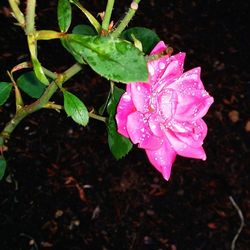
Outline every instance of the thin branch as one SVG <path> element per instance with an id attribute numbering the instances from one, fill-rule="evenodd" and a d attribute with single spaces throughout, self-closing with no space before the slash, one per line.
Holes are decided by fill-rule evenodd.
<path id="1" fill-rule="evenodd" d="M 238 205 L 236 203 L 232 196 L 229 196 L 229 199 L 234 207 L 237 211 L 240 218 L 241 222 L 239 229 L 238 229 L 236 234 L 233 239 L 231 245 L 231 250 L 235 250 L 235 245 L 238 238 L 245 224 L 244 219 L 243 213 L 242 212 Z"/>

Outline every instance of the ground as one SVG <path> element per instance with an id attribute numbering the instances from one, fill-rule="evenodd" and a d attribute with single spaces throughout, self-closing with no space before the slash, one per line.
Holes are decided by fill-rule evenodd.
<path id="1" fill-rule="evenodd" d="M 74 124 L 66 115 L 46 110 L 34 114 L 21 123 L 12 135 L 8 145 L 9 150 L 5 154 L 8 161 L 7 174 L 0 184 L 0 250 L 35 250 L 40 249 L 67 250 L 94 249 L 111 250 L 123 249 L 210 250 L 231 249 L 231 243 L 241 223 L 241 219 L 230 197 L 235 201 L 242 213 L 245 220 L 245 226 L 236 243 L 235 249 L 244 250 L 250 249 L 250 240 L 249 149 L 250 119 L 249 106 L 250 88 L 248 61 L 249 55 L 249 44 L 247 37 L 250 10 L 248 1 L 162 1 L 144 1 L 141 4 L 138 12 L 131 25 L 144 26 L 154 29 L 164 41 L 174 48 L 174 53 L 181 51 L 187 52 L 185 69 L 202 66 L 202 79 L 208 92 L 214 97 L 215 101 L 205 118 L 209 130 L 204 146 L 208 159 L 204 161 L 178 157 L 174 164 L 171 177 L 168 182 L 150 165 L 143 151 L 135 147 L 129 155 L 120 161 L 114 159 L 108 149 L 105 124 L 92 120 L 86 128 Z M 28 55 L 24 37 L 19 28 L 13 25 L 13 20 L 10 16 L 7 1 L 1 1 L 0 16 L 0 66 L 1 80 L 7 80 L 6 71 L 18 63 L 27 59 Z M 105 98 L 108 83 L 93 73 L 90 69 L 86 69 L 69 83 L 66 87 L 83 99 L 89 107 L 99 107 Z M 39 43 L 40 59 L 49 68 L 55 71 L 62 71 L 74 61 L 60 46 L 58 42 Z M 38 1 L 37 28 L 57 29 L 56 20 L 55 1 Z M 8 121 L 13 110 L 14 102 L 12 98 L 0 111 L 0 128 Z M 81 1 L 95 14 L 104 10 L 106 1 Z M 114 20 L 118 20 L 130 2 L 123 0 L 115 5 Z M 76 9 L 74 22 L 88 22 Z M 59 93 L 55 98 L 58 103 L 63 99 Z"/>

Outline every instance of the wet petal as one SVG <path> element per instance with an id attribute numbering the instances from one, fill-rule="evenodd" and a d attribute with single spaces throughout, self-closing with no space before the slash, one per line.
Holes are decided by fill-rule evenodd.
<path id="1" fill-rule="evenodd" d="M 179 53 L 175 55 L 170 57 L 166 60 L 164 62 L 160 62 L 158 66 L 162 71 L 162 73 L 160 77 L 153 87 L 153 90 L 158 92 L 162 90 L 162 88 L 164 88 L 168 86 L 182 75 L 183 71 L 183 66 L 185 57 L 185 53 Z"/>
<path id="2" fill-rule="evenodd" d="M 186 91 L 180 92 L 182 93 L 177 92 L 178 98 L 178 102 L 176 110 L 175 117 L 176 120 L 185 121 L 189 121 L 199 119 L 203 117 L 207 112 L 214 100 L 213 99 L 205 90 L 187 89 Z"/>
<path id="3" fill-rule="evenodd" d="M 118 132 L 126 137 L 130 137 L 129 136 L 127 132 L 127 119 L 128 115 L 135 111 L 135 109 L 134 105 L 132 101 L 131 95 L 127 92 L 125 92 L 122 96 L 117 107 L 117 112 L 115 117 L 117 125 L 118 131 Z"/>
<path id="4" fill-rule="evenodd" d="M 144 113 L 148 112 L 149 110 L 149 104 L 151 92 L 150 85 L 146 83 L 131 83 L 130 86 L 131 95 L 132 99 L 137 111 Z"/>
<path id="5" fill-rule="evenodd" d="M 150 55 L 157 54 L 162 52 L 166 50 L 167 47 L 166 44 L 162 41 L 158 42 L 157 44 L 151 52 Z"/>
<path id="6" fill-rule="evenodd" d="M 182 74 L 177 80 L 172 82 L 169 86 L 169 87 L 174 89 L 177 91 L 182 92 L 189 88 L 194 89 L 203 89 L 204 91 L 204 87 L 200 77 L 201 68 L 199 67 L 192 69 Z"/>
<path id="7" fill-rule="evenodd" d="M 192 147 L 198 147 L 202 146 L 204 138 L 206 137 L 207 133 L 207 126 L 205 122 L 201 119 L 200 119 L 190 123 L 186 123 L 185 128 L 189 127 L 189 130 L 186 132 L 185 133 L 181 132 L 175 132 L 176 137 L 181 141 Z"/>
<path id="8" fill-rule="evenodd" d="M 206 159 L 206 155 L 204 150 L 201 146 L 199 147 L 194 147 L 182 141 L 170 130 L 166 130 L 165 132 L 166 136 L 168 139 L 173 148 L 177 153 L 177 154 L 182 156 L 187 157 L 205 160 Z"/>
<path id="9" fill-rule="evenodd" d="M 162 173 L 163 177 L 167 180 L 169 180 L 171 172 L 172 165 L 176 157 L 176 153 L 172 148 L 170 144 L 166 138 L 164 141 L 164 142 L 160 148 L 156 150 L 146 150 L 146 155 L 147 153 L 148 158 L 151 163 L 158 171 Z"/>
<path id="10" fill-rule="evenodd" d="M 127 125 L 127 131 L 131 140 L 134 144 L 139 144 L 138 146 L 141 148 L 154 150 L 160 148 L 163 142 L 161 138 L 154 135 L 151 132 L 146 118 L 142 113 L 138 112 L 134 112 L 128 116 Z"/>
<path id="11" fill-rule="evenodd" d="M 149 77 L 149 81 L 153 87 L 157 82 L 158 82 L 165 71 L 166 66 L 168 63 L 169 57 L 170 56 L 166 55 L 155 60 L 149 61 L 148 64 Z"/>
<path id="12" fill-rule="evenodd" d="M 158 94 L 157 98 L 158 104 L 158 110 L 163 118 L 168 120 L 172 118 L 175 114 L 177 102 L 177 95 L 175 91 L 171 89 L 166 89 Z"/>
<path id="13" fill-rule="evenodd" d="M 157 136 L 160 137 L 162 137 L 164 135 L 162 130 L 161 127 L 161 122 L 162 124 L 164 120 L 157 114 L 153 114 L 149 117 L 148 121 L 149 127 L 152 133 Z"/>

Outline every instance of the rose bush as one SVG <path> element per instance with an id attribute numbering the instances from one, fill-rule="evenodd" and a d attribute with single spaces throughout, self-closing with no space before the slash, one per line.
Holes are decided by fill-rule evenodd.
<path id="1" fill-rule="evenodd" d="M 202 118 L 207 112 L 210 106 L 213 102 L 213 99 L 204 88 L 203 84 L 200 78 L 200 68 L 198 67 L 183 73 L 183 66 L 185 57 L 185 53 L 179 53 L 172 56 L 166 55 L 154 60 L 148 62 L 149 77 L 148 82 L 134 82 L 127 85 L 125 94 L 123 94 L 117 107 L 116 121 L 119 133 L 126 137 L 131 139 L 132 142 L 145 150 L 149 160 L 156 169 L 162 173 L 163 177 L 167 180 L 169 179 L 172 165 L 177 155 L 205 160 L 206 155 L 202 146 L 205 137 L 207 133 L 207 127 Z M 162 53 L 166 50 L 166 46 L 162 40 L 156 46 L 151 53 L 151 55 Z"/>

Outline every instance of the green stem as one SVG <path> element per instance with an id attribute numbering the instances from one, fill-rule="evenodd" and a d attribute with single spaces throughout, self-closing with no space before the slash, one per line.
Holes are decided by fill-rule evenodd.
<path id="1" fill-rule="evenodd" d="M 73 76 L 79 72 L 82 68 L 79 64 L 75 64 L 70 68 L 63 73 L 62 76 L 63 74 L 62 82 L 58 83 L 57 79 L 61 79 L 61 75 L 58 75 L 58 78 L 53 81 L 47 88 L 43 95 L 37 100 L 33 103 L 29 105 L 23 107 L 18 110 L 13 118 L 7 123 L 5 127 L 0 134 L 0 142 L 5 140 L 9 138 L 11 134 L 18 124 L 27 116 L 43 108 L 49 101 L 52 96 L 56 91 L 58 88 L 59 83 L 61 85 Z"/>
<path id="2" fill-rule="evenodd" d="M 35 12 L 36 4 L 36 0 L 27 0 L 27 4 L 26 17 L 26 34 L 29 34 L 35 31 Z"/>
<path id="3" fill-rule="evenodd" d="M 43 67 L 42 67 L 44 74 L 53 80 L 55 80 L 57 77 L 57 73 L 55 73 Z"/>
<path id="4" fill-rule="evenodd" d="M 109 26 L 112 12 L 114 4 L 114 0 L 108 0 L 105 13 L 104 18 L 102 24 L 102 29 L 108 31 Z"/>
<path id="5" fill-rule="evenodd" d="M 106 123 L 107 122 L 107 118 L 93 113 L 89 112 L 89 117 L 103 122 Z"/>
<path id="6" fill-rule="evenodd" d="M 9 3 L 15 18 L 18 22 L 22 28 L 25 28 L 25 19 L 23 14 L 20 10 L 16 0 L 9 0 Z"/>
<path id="7" fill-rule="evenodd" d="M 119 36 L 123 30 L 127 27 L 128 23 L 130 22 L 134 15 L 138 7 L 138 5 L 141 0 L 134 0 L 131 4 L 129 9 L 127 13 L 118 26 L 112 33 L 112 36 L 115 37 L 119 37 Z"/>

